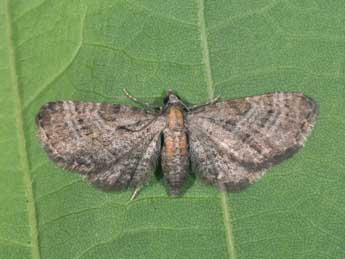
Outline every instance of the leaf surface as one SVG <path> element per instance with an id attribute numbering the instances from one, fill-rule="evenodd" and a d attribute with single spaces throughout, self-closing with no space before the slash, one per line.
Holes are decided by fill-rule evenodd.
<path id="1" fill-rule="evenodd" d="M 31 258 L 35 259 L 68 258 L 344 258 L 345 179 L 344 175 L 345 89 L 345 7 L 342 0 L 326 1 L 277 0 L 215 1 L 175 1 L 121 0 L 84 1 L 46 0 L 21 1 L 0 0 L 0 100 L 1 106 L 0 119 L 0 258 Z M 188 103 L 202 103 L 217 95 L 225 99 L 277 91 L 301 91 L 315 99 L 320 105 L 320 112 L 316 126 L 305 147 L 291 159 L 269 171 L 265 177 L 244 192 L 233 194 L 224 194 L 212 188 L 204 186 L 190 176 L 188 191 L 179 199 L 168 197 L 161 179 L 157 176 L 135 201 L 128 202 L 131 192 L 105 193 L 91 187 L 78 175 L 64 172 L 49 161 L 37 139 L 34 118 L 41 104 L 54 100 L 68 100 L 101 101 L 132 104 L 121 92 L 126 86 L 133 95 L 148 101 L 161 103 L 165 89 L 172 88 Z"/>

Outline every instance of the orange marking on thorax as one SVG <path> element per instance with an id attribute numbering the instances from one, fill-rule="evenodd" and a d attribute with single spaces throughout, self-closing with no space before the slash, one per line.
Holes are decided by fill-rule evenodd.
<path id="1" fill-rule="evenodd" d="M 184 122 L 184 114 L 182 108 L 177 106 L 173 106 L 168 109 L 167 115 L 167 121 L 168 125 L 169 133 L 164 136 L 164 141 L 166 153 L 168 157 L 172 157 L 180 154 L 182 155 L 187 153 L 188 149 L 187 136 L 184 130 L 185 127 Z"/>
<path id="2" fill-rule="evenodd" d="M 184 115 L 183 111 L 180 107 L 176 106 L 172 106 L 168 111 L 167 116 L 168 124 L 168 128 L 172 130 L 179 129 L 183 129 L 184 127 Z"/>

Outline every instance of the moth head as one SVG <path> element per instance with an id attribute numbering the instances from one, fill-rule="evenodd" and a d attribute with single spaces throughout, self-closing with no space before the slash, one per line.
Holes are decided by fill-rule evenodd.
<path id="1" fill-rule="evenodd" d="M 174 93 L 170 88 L 167 92 L 167 93 L 164 99 L 164 104 L 167 105 L 178 105 L 182 103 L 180 97 L 178 95 L 174 94 Z"/>

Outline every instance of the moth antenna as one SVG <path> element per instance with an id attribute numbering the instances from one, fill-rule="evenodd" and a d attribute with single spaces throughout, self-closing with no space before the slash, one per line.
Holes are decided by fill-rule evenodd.
<path id="1" fill-rule="evenodd" d="M 181 101 L 182 106 L 189 112 L 191 111 L 189 107 Z"/>
<path id="2" fill-rule="evenodd" d="M 153 109 L 159 109 L 162 107 L 152 104 L 153 103 L 148 103 L 138 99 L 135 97 L 129 94 L 128 90 L 125 88 L 124 87 L 123 91 L 126 96 L 131 100 L 148 108 Z"/>
<path id="3" fill-rule="evenodd" d="M 191 110 L 204 106 L 212 104 L 217 102 L 220 98 L 220 96 L 215 96 L 217 97 L 213 98 L 207 102 L 203 104 L 199 105 L 194 105 L 188 108 Z"/>

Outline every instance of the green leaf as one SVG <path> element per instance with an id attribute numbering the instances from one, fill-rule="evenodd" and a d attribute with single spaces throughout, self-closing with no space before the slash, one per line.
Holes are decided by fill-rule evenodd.
<path id="1" fill-rule="evenodd" d="M 343 1 L 305 0 L 188 1 L 176 0 L 163 1 L 135 0 L 109 1 L 75 0 L 44 0 L 21 1 L 0 0 L 0 119 L 0 258 L 45 258 L 334 258 L 345 258 L 345 176 L 344 172 L 345 92 L 345 7 Z M 121 103 L 132 103 L 121 94 L 124 87 L 137 97 L 159 103 L 165 90 L 171 87 L 190 103 L 202 103 L 217 95 L 228 98 L 260 94 L 272 91 L 302 91 L 316 100 L 320 106 L 320 114 L 315 128 L 305 147 L 291 159 L 269 171 L 263 179 L 245 191 L 234 194 L 224 194 L 215 189 L 204 186 L 191 177 L 187 193 L 182 198 L 172 198 L 167 195 L 161 179 L 156 179 L 133 201 L 129 203 L 130 191 L 118 193 L 104 193 L 88 185 L 79 175 L 64 172 L 49 161 L 36 137 L 34 119 L 39 107 L 48 101 L 69 99 Z"/>

